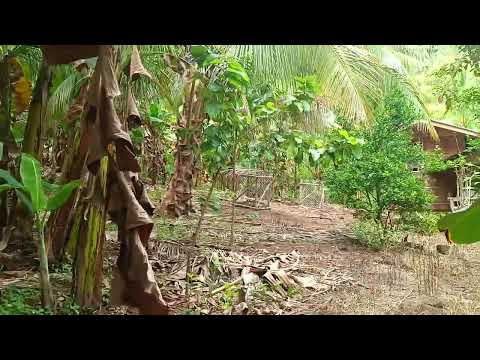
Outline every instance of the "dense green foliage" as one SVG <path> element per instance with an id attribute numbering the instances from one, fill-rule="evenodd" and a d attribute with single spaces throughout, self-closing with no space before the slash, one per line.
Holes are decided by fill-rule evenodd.
<path id="1" fill-rule="evenodd" d="M 342 167 L 332 168 L 327 173 L 326 180 L 330 198 L 348 206 L 362 211 L 366 217 L 386 225 L 385 217 L 389 212 L 419 211 L 429 209 L 433 199 L 431 194 L 426 190 L 423 180 L 415 176 L 411 170 L 411 166 L 423 166 L 425 159 L 424 153 L 420 146 L 411 143 L 411 128 L 413 123 L 420 115 L 416 108 L 410 103 L 399 92 L 394 91 L 386 98 L 383 106 L 377 110 L 375 120 L 371 127 L 367 127 L 359 131 L 359 135 L 365 139 L 365 144 L 362 148 L 361 157 L 357 159 L 353 157 L 343 162 Z"/>

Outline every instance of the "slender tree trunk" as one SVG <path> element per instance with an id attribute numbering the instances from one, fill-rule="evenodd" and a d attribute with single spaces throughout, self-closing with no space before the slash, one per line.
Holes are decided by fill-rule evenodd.
<path id="1" fill-rule="evenodd" d="M 192 236 L 192 245 L 195 246 L 198 240 L 199 232 L 200 234 L 201 227 L 207 207 L 212 195 L 213 191 L 219 172 L 220 171 L 217 171 L 214 176 L 206 199 L 204 203 L 202 205 L 200 217 L 194 232 Z"/>
<path id="2" fill-rule="evenodd" d="M 232 204 L 231 223 L 230 242 L 230 246 L 232 246 L 235 240 L 234 230 L 235 218 L 235 209 L 237 193 L 237 189 L 236 185 L 237 181 L 236 176 L 236 172 L 237 150 L 237 141 L 238 143 L 237 135 L 237 131 L 235 131 L 234 139 L 233 158 L 233 176 L 232 174 L 233 182 L 233 187 Z"/>

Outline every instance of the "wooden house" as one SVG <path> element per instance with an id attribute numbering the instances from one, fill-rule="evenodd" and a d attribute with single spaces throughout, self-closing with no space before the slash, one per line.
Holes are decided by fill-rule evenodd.
<path id="1" fill-rule="evenodd" d="M 448 170 L 446 171 L 429 174 L 427 181 L 429 187 L 437 198 L 433 206 L 433 210 L 438 211 L 457 211 L 469 206 L 475 194 L 471 190 L 471 178 L 454 170 Z M 450 159 L 454 158 L 466 150 L 467 138 L 480 138 L 479 132 L 437 121 L 432 121 L 440 140 L 434 141 L 431 136 L 419 131 L 414 131 L 414 141 L 422 143 L 425 151 L 433 151 L 437 146 L 441 149 L 445 155 L 445 159 Z"/>

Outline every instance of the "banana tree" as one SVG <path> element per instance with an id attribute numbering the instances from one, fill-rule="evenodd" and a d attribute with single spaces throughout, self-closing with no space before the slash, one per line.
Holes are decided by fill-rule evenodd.
<path id="1" fill-rule="evenodd" d="M 52 293 L 49 279 L 48 262 L 45 246 L 44 233 L 44 228 L 48 214 L 62 206 L 69 198 L 72 192 L 80 185 L 80 181 L 72 181 L 63 185 L 55 185 L 42 180 L 42 168 L 38 160 L 31 156 L 24 153 L 21 158 L 20 169 L 21 182 L 17 181 L 10 173 L 4 170 L 0 170 L 0 177 L 7 183 L 0 185 L 0 191 L 14 190 L 17 196 L 27 209 L 34 219 L 36 229 L 38 233 L 38 246 L 40 262 L 40 266 L 41 300 L 44 307 L 52 307 Z"/>

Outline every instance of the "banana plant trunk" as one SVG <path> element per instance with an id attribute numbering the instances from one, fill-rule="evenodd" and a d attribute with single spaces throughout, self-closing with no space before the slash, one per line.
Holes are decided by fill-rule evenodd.
<path id="1" fill-rule="evenodd" d="M 71 228 L 77 202 L 81 193 L 78 188 L 66 203 L 62 207 L 51 213 L 46 226 L 46 245 L 49 261 L 53 263 L 63 261 L 65 246 L 67 242 Z M 79 151 L 80 147 L 80 134 L 81 130 L 75 127 L 74 131 L 73 142 L 69 140 L 69 146 L 62 165 L 62 171 L 60 177 L 60 183 L 65 183 L 69 181 L 81 178 L 81 173 L 86 157 L 86 153 Z"/>
<path id="2" fill-rule="evenodd" d="M 52 290 L 49 277 L 48 261 L 47 256 L 45 245 L 44 232 L 44 222 L 40 219 L 38 213 L 35 217 L 35 221 L 36 229 L 38 233 L 38 240 L 39 254 L 40 264 L 39 268 L 40 272 L 41 294 L 41 298 L 42 306 L 46 308 L 51 308 L 53 303 L 53 299 Z"/>
<path id="3" fill-rule="evenodd" d="M 97 307 L 101 305 L 102 297 L 101 288 L 102 280 L 103 246 L 105 239 L 105 227 L 107 211 L 107 175 L 109 162 L 108 157 L 104 156 L 100 163 L 100 168 L 97 175 L 89 174 L 88 185 L 81 190 L 79 203 L 76 206 L 67 246 L 67 250 L 74 259 L 73 278 L 73 284 L 72 288 L 75 299 L 80 306 L 85 307 Z"/>

